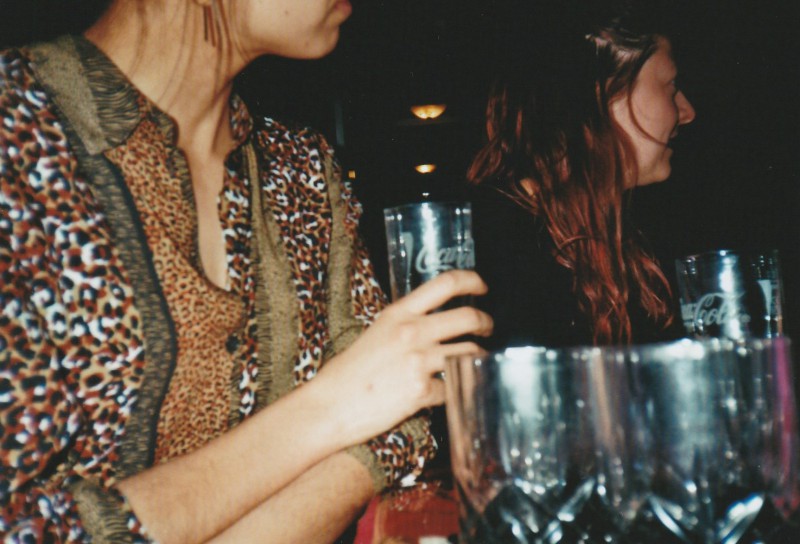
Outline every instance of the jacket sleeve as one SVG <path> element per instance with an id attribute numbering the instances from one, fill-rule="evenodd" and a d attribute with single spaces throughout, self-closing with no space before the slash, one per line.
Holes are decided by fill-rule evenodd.
<path id="1" fill-rule="evenodd" d="M 132 297 L 96 216 L 89 212 L 89 190 L 75 176 L 76 166 L 56 117 L 48 110 L 46 94 L 34 87 L 20 57 L 0 54 L 0 532 L 8 542 L 145 542 L 146 536 L 123 497 L 113 490 L 112 465 L 125 418 L 132 408 L 143 352 L 130 328 L 134 313 L 125 310 Z"/>
<path id="2" fill-rule="evenodd" d="M 375 277 L 371 263 L 358 231 L 361 208 L 341 174 L 341 168 L 336 160 L 332 149 L 321 134 L 309 128 L 288 127 L 266 118 L 264 130 L 258 132 L 258 145 L 264 148 L 267 159 L 262 175 L 266 177 L 265 190 L 265 205 L 269 208 L 286 246 L 301 245 L 301 253 L 307 246 L 320 245 L 319 254 L 328 254 L 320 263 L 317 254 L 305 254 L 306 261 L 293 262 L 296 276 L 307 275 L 302 267 L 315 270 L 314 279 L 320 279 L 321 286 L 309 281 L 312 287 L 301 295 L 311 308 L 307 316 L 320 325 L 317 338 L 304 338 L 308 331 L 302 331 L 302 348 L 308 360 L 317 359 L 320 365 L 347 349 L 374 319 L 387 302 Z M 415 418 L 390 431 L 348 451 L 370 470 L 376 489 L 412 479 L 421 471 L 426 460 L 433 456 L 435 444 L 429 430 L 428 418 Z M 315 375 L 314 364 L 307 364 L 295 382 L 310 379 Z M 313 221 L 315 226 L 329 225 L 329 229 L 310 236 L 315 228 L 306 221 Z M 302 219 L 302 213 L 288 214 L 286 210 L 305 209 L 309 215 L 308 220 Z M 314 343 L 322 338 L 319 350 Z"/>
<path id="3" fill-rule="evenodd" d="M 410 484 L 422 471 L 427 461 L 433 458 L 436 452 L 436 443 L 430 431 L 430 418 L 425 414 L 410 419 L 399 426 L 372 439 L 366 443 L 349 449 L 349 453 L 369 468 L 376 491 L 402 484 Z M 350 294 L 352 302 L 352 313 L 359 324 L 359 333 L 372 323 L 386 303 L 386 297 L 377 280 L 366 248 L 358 233 L 358 223 L 361 212 L 360 205 L 352 193 L 351 187 L 341 179 L 338 165 L 332 161 L 330 183 L 336 185 L 345 209 L 343 220 L 350 250 L 350 261 L 347 268 L 350 272 Z"/>
<path id="4" fill-rule="evenodd" d="M 408 420 L 399 426 L 370 440 L 364 445 L 351 448 L 350 452 L 370 469 L 376 491 L 399 485 L 409 485 L 421 474 L 426 462 L 433 458 L 436 453 L 436 444 L 430 431 L 430 418 L 426 415 L 418 415 Z M 356 313 L 368 326 L 376 315 L 375 311 L 384 304 L 384 296 L 375 279 L 366 250 L 359 241 L 353 257 L 353 297 Z"/>

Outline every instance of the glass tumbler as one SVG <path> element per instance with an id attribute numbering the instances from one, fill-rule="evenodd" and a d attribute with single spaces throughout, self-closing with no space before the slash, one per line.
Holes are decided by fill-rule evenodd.
<path id="1" fill-rule="evenodd" d="M 743 342 L 715 339 L 702 341 L 684 340 L 680 342 L 604 350 L 603 362 L 593 368 L 595 429 L 599 455 L 598 470 L 599 488 L 625 529 L 627 542 L 655 541 L 659 542 L 726 543 L 769 541 L 769 536 L 784 527 L 800 501 L 797 486 L 797 437 L 789 339 L 753 339 Z"/>
<path id="2" fill-rule="evenodd" d="M 588 365 L 600 352 L 595 348 L 564 350 L 526 347 L 515 348 L 484 355 L 466 355 L 448 358 L 445 383 L 453 474 L 459 501 L 460 540 L 461 544 L 507 543 L 606 542 L 611 537 L 607 534 L 609 515 L 603 511 L 603 504 L 596 493 L 595 450 L 589 401 Z"/>
<path id="3" fill-rule="evenodd" d="M 686 257 L 676 260 L 676 267 L 682 317 L 688 335 L 698 338 L 713 337 L 724 337 L 739 340 L 750 337 L 768 338 L 783 335 L 783 292 L 778 251 L 756 252 L 738 252 L 727 250 L 719 250 Z"/>
<path id="4" fill-rule="evenodd" d="M 423 283 L 445 271 L 453 269 L 473 269 L 475 264 L 475 254 L 472 236 L 472 224 L 471 205 L 466 202 L 422 202 L 385 209 L 384 213 L 392 299 L 396 301 Z M 462 305 L 468 301 L 456 301 L 455 306 Z"/>

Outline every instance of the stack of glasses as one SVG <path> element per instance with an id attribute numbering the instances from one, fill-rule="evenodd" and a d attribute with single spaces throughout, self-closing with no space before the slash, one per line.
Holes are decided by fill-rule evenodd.
<path id="1" fill-rule="evenodd" d="M 465 356 L 449 360 L 446 383 L 453 473 L 459 493 L 461 543 L 676 542 L 709 543 L 800 542 L 800 531 L 789 519 L 800 503 L 797 475 L 797 441 L 788 338 L 734 342 L 727 340 L 685 340 L 675 343 L 625 348 L 582 348 L 558 350 L 516 348 L 482 356 Z"/>
<path id="2" fill-rule="evenodd" d="M 781 282 L 777 252 L 745 253 L 723 250 L 687 257 L 676 262 L 683 318 L 690 339 L 657 345 L 552 350 L 538 347 L 512 348 L 497 353 L 451 358 L 447 368 L 447 400 L 453 472 L 459 494 L 462 543 L 672 543 L 725 544 L 800 542 L 800 528 L 793 516 L 800 505 L 796 416 L 790 342 L 783 334 Z"/>

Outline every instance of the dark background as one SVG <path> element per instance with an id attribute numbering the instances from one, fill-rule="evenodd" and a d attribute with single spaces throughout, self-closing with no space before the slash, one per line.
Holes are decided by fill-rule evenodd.
<path id="1" fill-rule="evenodd" d="M 319 61 L 259 60 L 244 73 L 239 88 L 255 111 L 317 127 L 334 143 L 346 172 L 354 171 L 354 187 L 365 207 L 361 230 L 371 249 L 380 279 L 385 282 L 386 266 L 381 211 L 386 206 L 409 201 L 455 197 L 462 191 L 467 164 L 482 142 L 484 100 L 494 67 L 509 55 L 529 55 L 568 28 L 579 0 L 354 0 L 354 14 L 343 28 L 339 47 L 332 55 Z M 672 0 L 647 4 L 655 16 L 663 18 L 675 46 L 682 88 L 697 110 L 696 121 L 683 129 L 674 149 L 673 176 L 667 182 L 633 191 L 632 218 L 647 237 L 672 280 L 674 257 L 716 248 L 778 248 L 782 256 L 786 301 L 786 325 L 789 336 L 799 337 L 800 323 L 800 226 L 798 216 L 800 169 L 800 11 L 795 0 Z M 17 44 L 88 24 L 102 0 L 0 0 L 0 44 Z M 438 121 L 417 122 L 407 108 L 417 103 L 447 103 L 447 111 Z M 438 170 L 425 176 L 414 172 L 414 164 L 435 163 Z"/>
<path id="2" fill-rule="evenodd" d="M 264 61 L 250 70 L 273 75 L 276 66 L 289 75 L 270 102 L 275 111 L 321 128 L 337 146 L 346 170 L 356 171 L 355 188 L 364 205 L 363 231 L 382 281 L 387 281 L 381 209 L 400 202 L 451 197 L 463 188 L 466 168 L 482 141 L 484 101 L 494 67 L 509 55 L 533 54 L 572 26 L 568 19 L 580 2 L 516 0 L 490 1 L 447 0 L 355 1 L 353 18 L 344 26 L 340 46 L 329 58 L 316 62 Z M 644 232 L 674 285 L 674 258 L 715 248 L 778 248 L 782 257 L 786 302 L 786 325 L 789 336 L 800 337 L 800 182 L 800 13 L 797 2 L 780 0 L 674 0 L 642 4 L 663 22 L 672 39 L 680 71 L 680 85 L 697 110 L 695 123 L 683 128 L 674 148 L 673 175 L 667 182 L 633 190 L 631 211 L 636 225 Z M 413 103 L 446 103 L 448 107 L 441 121 L 417 122 L 408 109 Z M 413 165 L 432 162 L 439 166 L 434 174 L 417 175 Z M 249 83 L 258 78 L 246 73 Z"/>

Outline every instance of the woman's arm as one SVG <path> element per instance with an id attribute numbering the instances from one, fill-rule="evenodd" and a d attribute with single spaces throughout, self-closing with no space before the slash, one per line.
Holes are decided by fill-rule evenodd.
<path id="1" fill-rule="evenodd" d="M 311 468 L 273 497 L 258 506 L 241 520 L 213 540 L 213 544 L 235 544 L 262 543 L 268 538 L 270 544 L 293 544 L 299 542 L 321 544 L 334 543 L 354 520 L 374 494 L 372 479 L 367 467 L 349 454 L 337 453 Z"/>
<path id="2" fill-rule="evenodd" d="M 471 307 L 432 314 L 428 313 L 454 296 L 482 293 L 486 288 L 475 273 L 454 270 L 436 278 L 385 310 L 372 326 L 346 351 L 329 362 L 317 377 L 199 450 L 143 472 L 120 483 L 119 487 L 153 537 L 164 544 L 202 542 L 221 532 L 319 462 L 345 447 L 362 442 L 412 415 L 423 407 L 443 402 L 443 383 L 432 376 L 443 369 L 445 355 L 475 348 L 472 344 L 440 344 L 445 340 L 467 334 L 486 335 L 491 329 L 491 319 Z"/>

